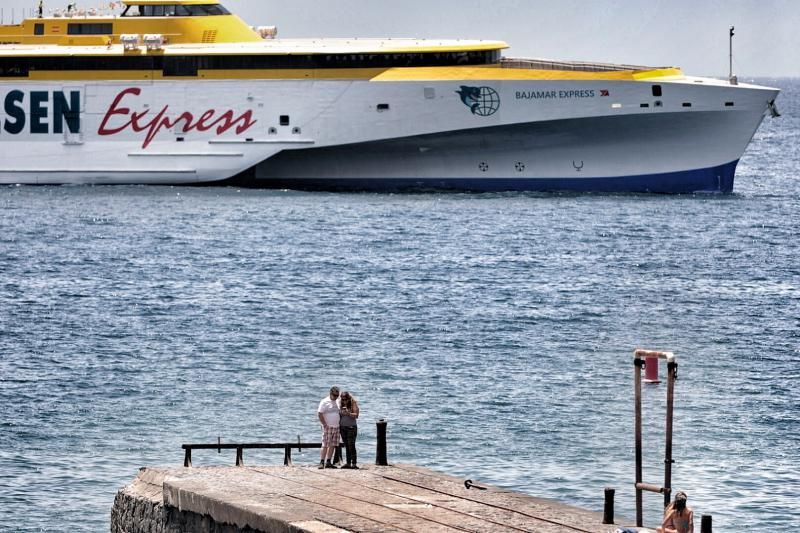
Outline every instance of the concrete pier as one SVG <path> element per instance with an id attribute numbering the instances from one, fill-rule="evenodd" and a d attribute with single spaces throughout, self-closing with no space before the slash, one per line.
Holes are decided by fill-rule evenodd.
<path id="1" fill-rule="evenodd" d="M 319 470 L 315 467 L 259 467 L 143 468 L 136 479 L 118 493 L 112 512 L 111 533 L 227 533 L 250 532 L 277 533 L 400 532 L 468 532 L 608 533 L 618 526 L 602 524 L 602 515 L 548 500 L 527 496 L 476 482 L 470 491 L 463 480 L 410 465 L 367 466 L 359 470 Z"/>

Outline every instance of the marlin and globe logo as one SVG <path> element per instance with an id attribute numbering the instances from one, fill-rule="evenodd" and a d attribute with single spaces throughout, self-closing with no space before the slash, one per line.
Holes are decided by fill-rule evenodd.
<path id="1" fill-rule="evenodd" d="M 461 86 L 459 91 L 456 91 L 460 96 L 463 103 L 468 107 L 474 115 L 485 117 L 495 114 L 500 109 L 500 97 L 496 90 L 490 87 L 479 87 Z"/>

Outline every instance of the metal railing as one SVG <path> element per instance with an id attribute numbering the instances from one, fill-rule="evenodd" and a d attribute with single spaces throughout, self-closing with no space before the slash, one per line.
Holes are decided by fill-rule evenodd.
<path id="1" fill-rule="evenodd" d="M 634 65 L 617 64 L 593 62 L 560 61 L 544 59 L 523 58 L 503 58 L 500 64 L 502 68 L 562 71 L 595 72 L 610 72 L 654 70 L 662 67 L 653 67 Z"/>
<path id="2" fill-rule="evenodd" d="M 223 443 L 220 437 L 217 443 L 207 444 L 183 444 L 184 456 L 184 468 L 192 467 L 192 450 L 216 450 L 220 453 L 224 450 L 236 450 L 235 466 L 244 467 L 244 450 L 271 450 L 284 449 L 284 466 L 292 466 L 292 450 L 296 449 L 299 453 L 304 449 L 321 449 L 322 445 L 318 442 L 312 443 L 301 442 L 299 435 L 297 442 L 287 443 Z M 388 423 L 385 419 L 379 419 L 377 423 L 376 465 L 383 466 L 388 466 L 386 438 L 386 431 Z M 341 461 L 343 444 L 339 444 L 335 451 L 333 461 L 336 465 Z"/>

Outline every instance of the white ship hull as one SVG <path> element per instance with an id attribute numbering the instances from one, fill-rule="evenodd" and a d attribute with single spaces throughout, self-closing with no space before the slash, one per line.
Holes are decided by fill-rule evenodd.
<path id="1" fill-rule="evenodd" d="M 400 190 L 406 189 L 640 191 L 685 193 L 698 191 L 731 192 L 735 168 L 778 90 L 693 78 L 659 82 L 599 80 L 468 80 L 408 81 L 378 78 L 371 80 L 212 80 L 109 82 L 0 82 L 0 151 L 3 161 L 0 184 L 180 184 L 221 181 L 245 173 L 260 186 L 309 189 Z M 485 107 L 476 109 L 462 96 L 465 89 L 483 91 Z M 653 96 L 653 84 L 663 87 L 663 96 Z"/>

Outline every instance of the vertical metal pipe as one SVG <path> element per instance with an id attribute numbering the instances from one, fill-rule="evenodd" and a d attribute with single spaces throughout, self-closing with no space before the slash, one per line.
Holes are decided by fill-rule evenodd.
<path id="1" fill-rule="evenodd" d="M 635 453 L 636 471 L 635 475 L 636 479 L 636 523 L 637 527 L 643 527 L 643 495 L 639 485 L 643 481 L 642 466 L 642 409 L 641 404 L 642 400 L 641 395 L 641 372 L 643 360 L 636 356 L 634 362 L 635 409 Z"/>
<path id="2" fill-rule="evenodd" d="M 677 375 L 677 362 L 671 361 L 668 364 L 667 416 L 666 414 L 666 434 L 665 457 L 664 504 L 665 508 L 669 505 L 671 498 L 671 483 L 673 459 L 672 455 L 673 435 L 674 386 Z"/>
<path id="3" fill-rule="evenodd" d="M 192 449 L 190 448 L 186 448 L 185 453 L 184 467 L 188 468 L 192 466 Z"/>
<path id="4" fill-rule="evenodd" d="M 384 419 L 379 419 L 377 422 L 377 435 L 376 458 L 376 465 L 381 466 L 388 466 L 387 451 L 387 438 L 386 438 L 388 422 Z"/>
<path id="5" fill-rule="evenodd" d="M 702 515 L 701 522 L 701 533 L 712 533 L 712 515 Z"/>
<path id="6" fill-rule="evenodd" d="M 605 488 L 604 516 L 603 520 L 603 524 L 614 524 L 614 505 L 615 489 L 611 488 Z"/>
<path id="7" fill-rule="evenodd" d="M 284 466 L 292 466 L 291 449 L 288 445 L 285 449 L 284 464 Z"/>
<path id="8" fill-rule="evenodd" d="M 243 459 L 243 448 L 241 447 L 237 447 L 236 456 L 236 467 L 240 467 L 244 466 Z"/>
<path id="9" fill-rule="evenodd" d="M 733 38 L 735 34 L 735 27 L 732 26 L 730 29 L 729 36 L 729 80 L 733 80 Z"/>
<path id="10" fill-rule="evenodd" d="M 335 447 L 335 450 L 333 460 L 333 464 L 341 464 L 342 462 L 342 445 L 340 444 Z"/>

